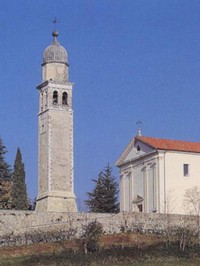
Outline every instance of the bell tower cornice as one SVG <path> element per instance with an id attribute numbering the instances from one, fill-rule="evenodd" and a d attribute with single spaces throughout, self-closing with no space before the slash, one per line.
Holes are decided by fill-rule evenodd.
<path id="1" fill-rule="evenodd" d="M 53 84 L 60 86 L 59 85 L 63 86 L 61 85 L 68 85 L 72 86 L 76 84 L 72 82 L 62 82 L 50 80 L 46 80 L 48 81 L 45 81 L 42 83 L 36 86 L 36 89 L 40 90 L 41 89 L 45 87 L 50 84 L 50 85 L 54 85 Z"/>

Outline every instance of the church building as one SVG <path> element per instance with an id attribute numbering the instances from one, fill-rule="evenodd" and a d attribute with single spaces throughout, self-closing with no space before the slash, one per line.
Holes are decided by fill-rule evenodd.
<path id="1" fill-rule="evenodd" d="M 120 170 L 120 210 L 130 212 L 134 211 L 139 212 L 175 213 L 180 214 L 184 214 L 185 213 L 183 201 L 186 189 L 196 186 L 200 186 L 200 143 L 174 140 L 162 139 L 142 136 L 139 134 L 138 136 L 134 137 L 118 159 L 116 163 Z"/>
<path id="2" fill-rule="evenodd" d="M 38 167 L 39 177 L 38 194 L 36 206 L 36 211 L 45 211 L 64 212 L 68 211 L 73 212 L 77 212 L 76 203 L 76 198 L 74 192 L 74 172 L 73 137 L 73 115 L 72 100 L 73 84 L 69 80 L 69 67 L 67 53 L 64 47 L 57 41 L 58 31 L 52 32 L 53 40 L 52 44 L 46 48 L 43 55 L 42 72 L 42 83 L 37 87 L 39 94 L 38 134 Z"/>

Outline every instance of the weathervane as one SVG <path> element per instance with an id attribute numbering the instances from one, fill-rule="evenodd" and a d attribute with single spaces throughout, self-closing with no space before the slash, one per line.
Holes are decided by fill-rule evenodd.
<path id="1" fill-rule="evenodd" d="M 142 121 L 140 120 L 139 119 L 136 123 L 138 127 L 137 137 L 138 136 L 142 136 L 141 129 Z"/>
<path id="2" fill-rule="evenodd" d="M 56 26 L 58 22 L 59 24 L 59 22 L 56 17 L 54 17 L 53 21 L 54 27 L 55 32 L 56 30 Z"/>

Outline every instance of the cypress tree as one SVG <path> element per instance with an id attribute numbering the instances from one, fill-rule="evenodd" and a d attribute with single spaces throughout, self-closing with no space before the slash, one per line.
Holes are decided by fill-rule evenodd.
<path id="1" fill-rule="evenodd" d="M 3 143 L 2 139 L 0 137 L 0 179 L 10 179 L 11 177 L 11 170 L 10 166 L 5 160 L 6 148 Z"/>
<path id="2" fill-rule="evenodd" d="M 26 188 L 25 179 L 25 172 L 24 165 L 22 161 L 22 156 L 19 148 L 18 147 L 14 164 L 13 180 L 12 193 L 12 208 L 18 210 L 27 210 L 28 208 L 28 200 Z"/>
<path id="3" fill-rule="evenodd" d="M 115 213 L 119 212 L 118 193 L 118 184 L 115 180 L 115 178 L 112 174 L 112 169 L 108 164 L 103 171 L 100 172 L 97 179 L 98 180 L 94 179 L 91 180 L 95 183 L 95 187 L 92 192 L 88 192 L 87 194 L 89 198 L 89 199 L 84 202 L 88 205 L 88 206 L 91 212 L 108 213 Z"/>
<path id="4" fill-rule="evenodd" d="M 12 186 L 11 177 L 11 170 L 10 166 L 5 160 L 6 148 L 3 143 L 2 139 L 0 137 L 0 209 L 10 209 L 11 207 L 11 184 Z"/>

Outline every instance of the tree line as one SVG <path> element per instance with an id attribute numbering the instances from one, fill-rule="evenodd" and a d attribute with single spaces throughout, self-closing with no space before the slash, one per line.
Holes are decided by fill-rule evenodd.
<path id="1" fill-rule="evenodd" d="M 34 209 L 35 203 L 33 203 L 33 208 L 29 198 L 28 198 L 26 185 L 25 178 L 25 168 L 24 164 L 22 160 L 22 155 L 19 147 L 17 150 L 13 170 L 11 167 L 6 161 L 5 156 L 7 152 L 6 148 L 1 138 L 0 139 L 0 209 L 8 209 L 23 210 Z M 115 178 L 112 173 L 112 169 L 109 164 L 98 174 L 97 179 L 92 179 L 92 182 L 94 182 L 94 188 L 91 192 L 87 192 L 88 199 L 85 202 L 90 212 L 107 213 L 115 213 L 119 212 L 118 193 L 119 192 L 118 185 Z"/>
<path id="2" fill-rule="evenodd" d="M 0 137 L 0 209 L 4 209 L 10 210 L 8 209 L 21 210 L 28 210 L 30 206 L 30 202 L 28 198 L 25 180 L 25 169 L 24 164 L 22 160 L 22 155 L 19 147 L 17 149 L 13 170 L 10 165 L 6 162 L 5 155 L 7 152 L 5 145 L 4 145 L 2 140 Z"/>

